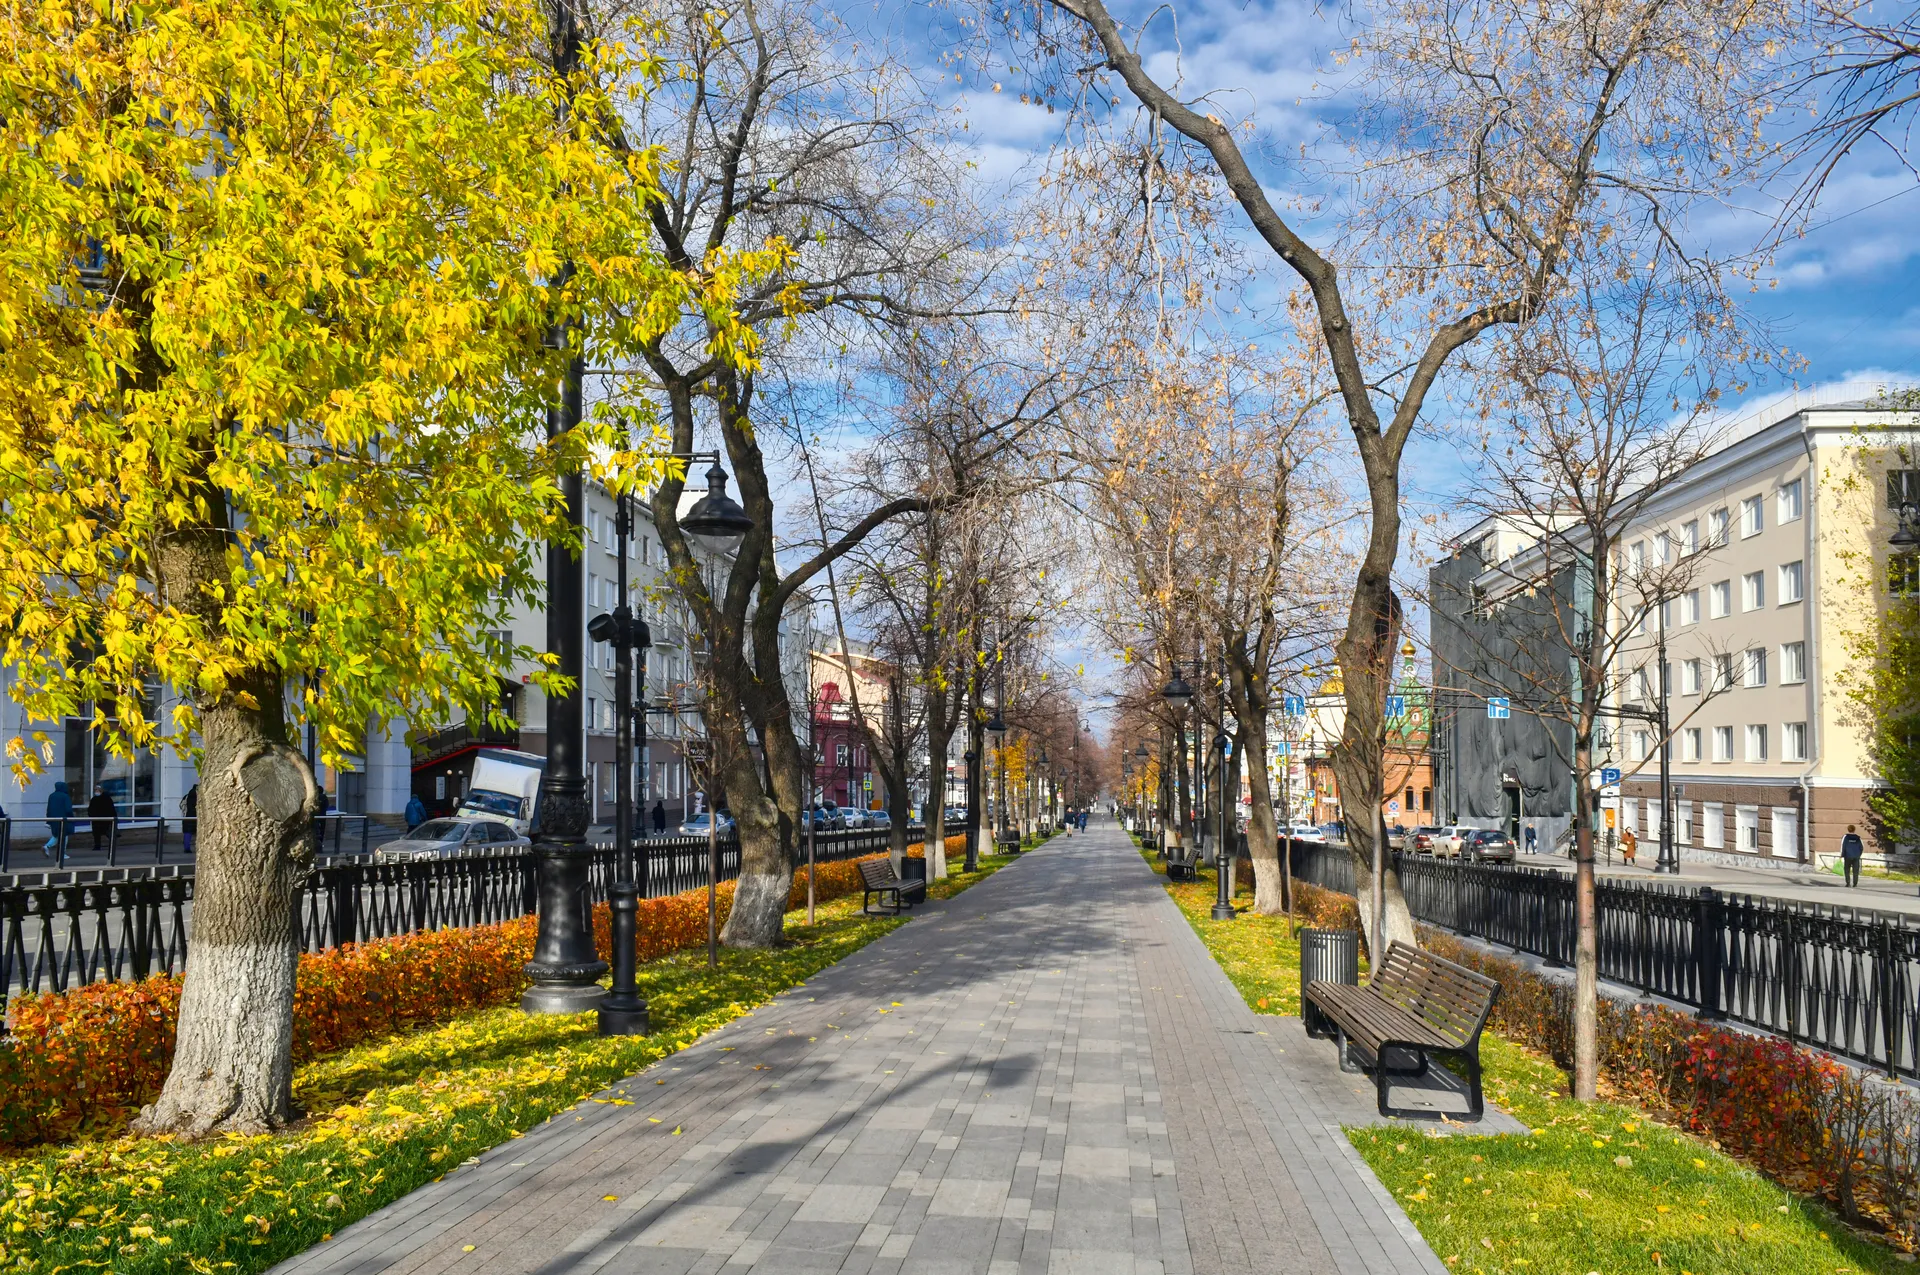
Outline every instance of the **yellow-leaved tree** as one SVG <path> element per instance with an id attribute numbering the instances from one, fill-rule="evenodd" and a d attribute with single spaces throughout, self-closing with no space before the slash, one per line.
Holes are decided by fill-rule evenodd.
<path id="1" fill-rule="evenodd" d="M 32 721 L 86 715 L 115 751 L 169 748 L 198 755 L 200 839 L 192 932 L 172 1075 L 139 1127 L 194 1135 L 273 1128 L 289 1118 L 295 947 L 293 893 L 310 860 L 310 823 L 324 801 L 289 727 L 312 725 L 330 760 L 361 751 L 368 724 L 490 713 L 502 652 L 484 637 L 507 608 L 534 595 L 536 545 L 573 536 L 560 482 L 594 465 L 616 483 L 649 476 L 604 426 L 542 431 L 568 359 L 626 355 L 709 289 L 647 251 L 646 209 L 658 190 L 651 153 L 614 155 L 573 123 L 598 111 L 595 84 L 650 82 L 648 55 L 610 41 L 582 50 L 576 75 L 555 76 L 547 16 L 536 0 L 160 0 L 29 0 L 0 8 L 0 218 L 0 625 L 15 698 Z M 48 742 L 30 731 L 9 746 L 17 774 L 42 765 Z M 720 310 L 715 339 L 731 357 L 751 346 Z M 162 716 L 148 692 L 158 682 L 180 706 Z"/>

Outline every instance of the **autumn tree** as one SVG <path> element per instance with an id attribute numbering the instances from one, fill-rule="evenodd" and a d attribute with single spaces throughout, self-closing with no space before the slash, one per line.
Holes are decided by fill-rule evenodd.
<path id="1" fill-rule="evenodd" d="M 546 15 L 537 5 L 417 1 L 372 8 L 329 0 L 184 2 L 134 9 L 58 4 L 8 8 L 0 26 L 12 54 L 0 75 L 0 128 L 5 128 L 4 362 L 0 364 L 0 615 L 16 700 L 31 720 L 85 716 L 113 752 L 168 748 L 197 759 L 201 776 L 194 916 L 171 1075 L 137 1127 L 154 1133 L 262 1132 L 289 1120 L 296 937 L 292 895 L 308 868 L 322 793 L 289 730 L 310 725 L 328 762 L 363 751 L 366 732 L 388 721 L 495 713 L 496 669 L 508 655 L 487 638 L 513 604 L 538 599 L 533 545 L 568 535 L 559 485 L 613 439 L 599 427 L 541 442 L 538 425 L 566 360 L 588 352 L 620 354 L 653 334 L 653 314 L 695 303 L 700 284 L 636 248 L 658 174 L 647 154 L 613 155 L 573 128 L 561 102 L 595 103 L 591 74 L 562 85 L 548 72 Z M 586 67 L 644 79 L 654 68 L 622 51 L 594 50 Z M 43 764 L 44 734 L 10 745 L 22 776 Z"/>
<path id="2" fill-rule="evenodd" d="M 1589 0 L 1548 8 L 1520 8 L 1482 0 L 1416 3 L 1371 13 L 1354 46 L 1358 77 L 1350 91 L 1357 168 L 1351 201 L 1322 212 L 1338 229 L 1315 243 L 1271 192 L 1306 179 L 1243 143 L 1256 124 L 1213 89 L 1165 81 L 1149 69 L 1153 15 L 1178 12 L 1155 7 L 1132 23 L 1101 0 L 1035 0 L 1014 10 L 993 9 L 981 26 L 1010 29 L 1037 95 L 1094 131 L 1126 135 L 1137 163 L 1093 171 L 1088 186 L 1157 210 L 1178 207 L 1200 234 L 1211 199 L 1229 198 L 1309 307 L 1365 479 L 1369 530 L 1336 651 L 1348 704 L 1334 764 L 1348 808 L 1379 810 L 1383 782 L 1377 746 L 1402 612 L 1392 584 L 1401 536 L 1401 458 L 1453 357 L 1490 330 L 1530 325 L 1559 291 L 1570 253 L 1612 251 L 1671 235 L 1692 201 L 1745 171 L 1759 109 L 1743 89 L 1786 21 L 1779 8 L 1705 0 Z M 1390 939 L 1414 942 L 1411 919 L 1397 890 L 1376 885 Z M 1365 854 L 1376 830 L 1349 820 L 1349 834 Z M 1340 259 L 1365 263 L 1366 271 L 1342 273 Z M 1115 85 L 1140 111 L 1121 111 Z"/>

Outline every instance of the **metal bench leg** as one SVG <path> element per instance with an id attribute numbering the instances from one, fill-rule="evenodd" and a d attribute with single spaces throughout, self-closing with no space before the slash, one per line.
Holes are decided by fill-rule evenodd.
<path id="1" fill-rule="evenodd" d="M 1351 1055 L 1351 1049 L 1345 1029 L 1336 1025 L 1335 1037 L 1340 1071 L 1350 1074 L 1358 1074 L 1364 1070 Z"/>
<path id="2" fill-rule="evenodd" d="M 1472 1052 L 1464 1052 L 1460 1055 L 1465 1063 L 1468 1071 L 1469 1099 L 1469 1109 L 1464 1119 L 1469 1122 L 1479 1122 L 1484 1116 L 1484 1103 L 1482 1085 L 1482 1069 L 1476 1050 Z"/>

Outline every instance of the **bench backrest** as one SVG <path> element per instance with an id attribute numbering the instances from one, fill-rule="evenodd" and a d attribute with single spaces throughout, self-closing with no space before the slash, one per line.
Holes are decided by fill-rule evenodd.
<path id="1" fill-rule="evenodd" d="M 890 860 L 883 859 L 859 860 L 859 867 L 865 886 L 871 888 L 899 884 L 898 878 L 894 875 Z"/>
<path id="2" fill-rule="evenodd" d="M 1499 990 L 1497 981 L 1426 951 L 1397 942 L 1390 945 L 1387 961 L 1371 978 L 1368 987 L 1388 1001 L 1425 1022 L 1439 1034 L 1462 1047 L 1470 1046 L 1483 1028 Z"/>

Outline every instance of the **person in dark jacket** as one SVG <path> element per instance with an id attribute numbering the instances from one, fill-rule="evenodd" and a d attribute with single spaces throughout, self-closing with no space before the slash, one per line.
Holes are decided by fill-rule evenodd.
<path id="1" fill-rule="evenodd" d="M 426 809 L 419 795 L 415 793 L 410 795 L 410 799 L 405 808 L 404 815 L 406 826 L 409 832 L 413 830 L 426 820 Z"/>
<path id="2" fill-rule="evenodd" d="M 657 800 L 652 812 L 652 818 L 654 829 L 656 835 L 664 835 L 667 824 L 667 817 L 663 800 Z"/>
<path id="3" fill-rule="evenodd" d="M 197 781 L 180 800 L 179 809 L 182 819 L 183 846 L 185 854 L 193 855 L 197 836 L 197 814 L 198 786 Z"/>
<path id="4" fill-rule="evenodd" d="M 103 853 L 112 837 L 117 808 L 111 796 L 107 795 L 102 785 L 96 785 L 85 811 L 92 821 L 90 826 L 93 838 L 93 850 Z"/>
<path id="5" fill-rule="evenodd" d="M 1864 844 L 1862 839 L 1857 833 L 1854 825 L 1849 824 L 1842 839 L 1840 852 L 1844 871 L 1846 887 L 1857 887 L 1859 883 L 1864 852 Z"/>
<path id="6" fill-rule="evenodd" d="M 50 857 L 57 854 L 64 855 L 66 843 L 71 830 L 70 822 L 74 812 L 73 803 L 65 781 L 56 781 L 54 791 L 46 801 L 45 815 L 52 834 L 45 846 L 44 853 Z"/>

